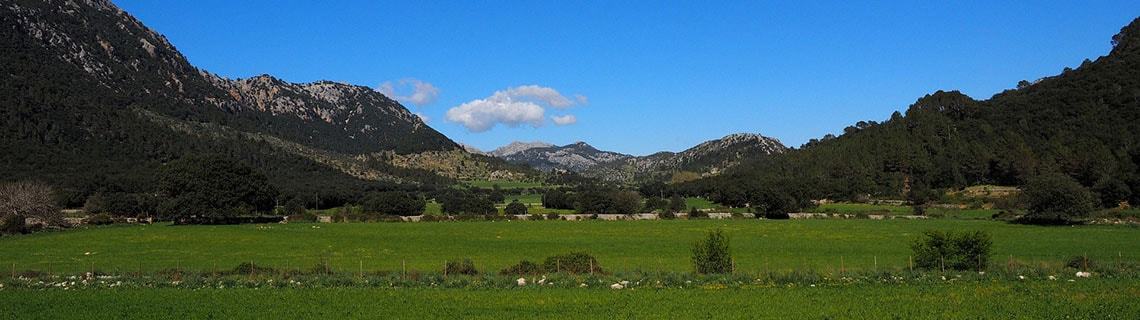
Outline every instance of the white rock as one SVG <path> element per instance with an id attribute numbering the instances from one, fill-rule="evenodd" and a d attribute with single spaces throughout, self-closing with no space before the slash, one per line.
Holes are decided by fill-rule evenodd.
<path id="1" fill-rule="evenodd" d="M 1076 277 L 1083 278 L 1087 278 L 1091 277 L 1091 273 L 1089 272 L 1088 272 L 1081 271 L 1076 273 Z"/>
<path id="2" fill-rule="evenodd" d="M 516 281 L 519 287 L 520 286 L 524 286 L 528 283 L 527 282 L 525 278 L 518 278 Z"/>
<path id="3" fill-rule="evenodd" d="M 628 286 L 629 282 L 630 281 L 628 281 L 622 280 L 624 281 L 620 281 L 619 283 L 624 286 Z"/>
<path id="4" fill-rule="evenodd" d="M 624 288 L 625 287 L 621 284 L 619 283 L 615 283 L 610 286 L 611 289 L 619 290 Z"/>
<path id="5" fill-rule="evenodd" d="M 1056 277 L 1051 275 L 1047 277 L 1049 278 L 1047 279 L 1052 280 L 1056 280 Z"/>
<path id="6" fill-rule="evenodd" d="M 1019 280 L 1025 280 L 1026 278 L 1024 276 L 1020 275 L 1018 277 Z"/>

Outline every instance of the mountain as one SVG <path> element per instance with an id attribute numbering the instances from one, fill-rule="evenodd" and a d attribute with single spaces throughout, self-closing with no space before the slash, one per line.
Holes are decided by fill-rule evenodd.
<path id="1" fill-rule="evenodd" d="M 589 169 L 584 175 L 606 180 L 619 181 L 673 180 L 677 182 L 705 176 L 714 176 L 746 160 L 784 153 L 788 149 L 776 139 L 749 133 L 738 133 L 729 135 L 719 139 L 710 140 L 678 153 L 668 152 L 661 152 L 641 157 L 631 157 L 602 164 Z"/>
<path id="2" fill-rule="evenodd" d="M 492 150 L 489 154 L 496 157 L 506 157 L 529 149 L 536 148 L 554 147 L 554 145 L 549 143 L 539 141 L 529 142 L 524 142 L 516 141 L 506 145 Z"/>
<path id="3" fill-rule="evenodd" d="M 41 179 L 81 198 L 92 192 L 139 192 L 152 186 L 156 170 L 166 162 L 192 153 L 218 153 L 248 162 L 266 172 L 271 183 L 290 194 L 348 193 L 387 184 L 448 184 L 450 179 L 496 176 L 513 177 L 526 174 L 501 161 L 464 152 L 459 145 L 428 126 L 399 103 L 367 87 L 331 82 L 291 83 L 266 75 L 243 79 L 227 79 L 196 68 L 164 38 L 107 0 L 16 0 L 0 4 L 0 71 L 0 119 L 4 120 L 0 133 L 0 180 Z"/>
<path id="4" fill-rule="evenodd" d="M 541 171 L 562 170 L 577 172 L 581 172 L 599 164 L 624 159 L 632 156 L 619 153 L 599 150 L 584 142 L 578 142 L 563 146 L 556 146 L 540 142 L 525 143 L 521 142 L 515 142 L 495 150 L 491 154 L 503 159 L 511 163 L 527 165 Z"/>
<path id="5" fill-rule="evenodd" d="M 746 159 L 782 153 L 788 149 L 777 140 L 756 134 L 742 133 L 729 135 L 719 139 L 710 140 L 678 153 L 668 152 L 661 152 L 646 156 L 634 156 L 613 152 L 599 150 L 583 142 L 579 142 L 564 146 L 556 146 L 542 142 L 513 142 L 489 153 L 512 163 L 527 165 L 542 171 L 549 171 L 555 169 L 581 173 L 586 176 L 609 181 L 626 182 L 675 179 L 677 175 L 698 177 L 716 175 Z"/>
<path id="6" fill-rule="evenodd" d="M 884 121 L 861 121 L 845 129 L 841 136 L 826 136 L 780 156 L 750 161 L 720 176 L 696 181 L 684 186 L 691 193 L 714 195 L 747 194 L 763 188 L 788 190 L 799 197 L 845 199 L 865 196 L 922 198 L 934 194 L 931 189 L 953 189 L 982 184 L 1019 185 L 1033 177 L 1044 174 L 1064 174 L 1095 192 L 1106 206 L 1125 200 L 1140 204 L 1140 19 L 1135 19 L 1111 39 L 1112 48 L 1108 55 L 1084 61 L 1076 68 L 1066 68 L 1058 75 L 1021 83 L 986 100 L 977 100 L 956 91 L 939 91 L 920 98 L 903 113 L 897 111 Z"/>

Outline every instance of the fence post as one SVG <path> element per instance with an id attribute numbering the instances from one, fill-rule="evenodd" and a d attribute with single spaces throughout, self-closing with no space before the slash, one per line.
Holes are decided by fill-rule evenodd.
<path id="1" fill-rule="evenodd" d="M 16 278 L 16 263 L 12 263 L 11 266 L 11 274 L 12 278 Z"/>
<path id="2" fill-rule="evenodd" d="M 878 271 L 877 262 L 877 256 L 873 256 L 874 262 L 874 267 L 875 271 Z"/>
<path id="3" fill-rule="evenodd" d="M 908 269 L 913 272 L 913 257 L 912 255 L 908 255 Z"/>
<path id="4" fill-rule="evenodd" d="M 359 277 L 362 278 L 363 278 L 363 264 L 362 260 L 359 260 Z"/>
<path id="5" fill-rule="evenodd" d="M 945 273 L 945 265 L 944 256 L 940 256 L 940 264 L 941 272 L 944 273 Z"/>
<path id="6" fill-rule="evenodd" d="M 592 258 L 590 261 L 590 274 L 593 275 L 594 273 L 594 269 L 595 269 L 594 265 L 594 261 Z"/>
<path id="7" fill-rule="evenodd" d="M 407 270 L 406 265 L 406 260 L 402 260 L 402 279 L 406 281 Z"/>

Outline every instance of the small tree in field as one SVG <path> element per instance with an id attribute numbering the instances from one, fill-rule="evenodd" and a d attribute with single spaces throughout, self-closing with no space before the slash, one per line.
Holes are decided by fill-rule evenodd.
<path id="1" fill-rule="evenodd" d="M 1095 200 L 1091 192 L 1072 178 L 1061 174 L 1050 174 L 1031 178 L 1023 188 L 1023 195 L 1028 203 L 1028 213 L 1017 221 L 1021 223 L 1032 224 L 1071 224 L 1079 222 L 1082 218 L 1087 217 L 1095 208 Z"/>
<path id="2" fill-rule="evenodd" d="M 54 204 L 54 194 L 52 188 L 43 184 L 28 182 L 17 182 L 0 185 L 0 233 L 21 233 L 25 231 L 24 222 L 26 218 L 33 218 L 48 226 L 60 226 L 64 224 L 62 213 Z"/>
<path id="3" fill-rule="evenodd" d="M 700 274 L 716 274 L 731 273 L 733 270 L 732 260 L 729 247 L 729 240 L 722 230 L 718 229 L 707 233 L 705 239 L 694 244 L 692 248 L 692 259 L 696 272 Z"/>
<path id="4" fill-rule="evenodd" d="M 955 270 L 984 270 L 988 263 L 992 244 L 992 240 L 989 234 L 981 231 L 960 233 L 937 231 L 926 231 L 912 245 L 915 265 L 920 268 L 932 270 L 948 269 Z"/>
<path id="5" fill-rule="evenodd" d="M 516 200 L 514 200 L 505 207 L 504 213 L 508 215 L 527 215 L 527 207 L 523 204 Z"/>

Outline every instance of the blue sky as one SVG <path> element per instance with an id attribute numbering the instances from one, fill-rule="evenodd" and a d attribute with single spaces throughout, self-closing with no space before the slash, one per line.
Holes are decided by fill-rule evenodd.
<path id="1" fill-rule="evenodd" d="M 1140 1 L 1005 2 L 985 1 L 940 4 L 927 1 L 877 1 L 868 5 L 843 1 L 736 2 L 598 1 L 175 1 L 115 0 L 116 4 L 165 36 L 198 67 L 235 79 L 267 73 L 294 82 L 333 80 L 378 88 L 388 81 L 410 109 L 427 117 L 430 125 L 455 140 L 488 150 L 513 141 L 541 140 L 561 144 L 583 140 L 599 148 L 634 154 L 679 150 L 735 132 L 752 132 L 774 137 L 793 147 L 861 120 L 884 120 L 895 110 L 903 110 L 922 95 L 938 90 L 959 90 L 981 100 L 1018 83 L 1051 75 L 1109 52 L 1111 35 L 1140 14 Z M 551 117 L 567 115 L 577 122 L 558 126 Z M 414 80 L 422 81 L 420 97 L 412 97 Z M 478 122 L 464 115 L 481 114 Z"/>

